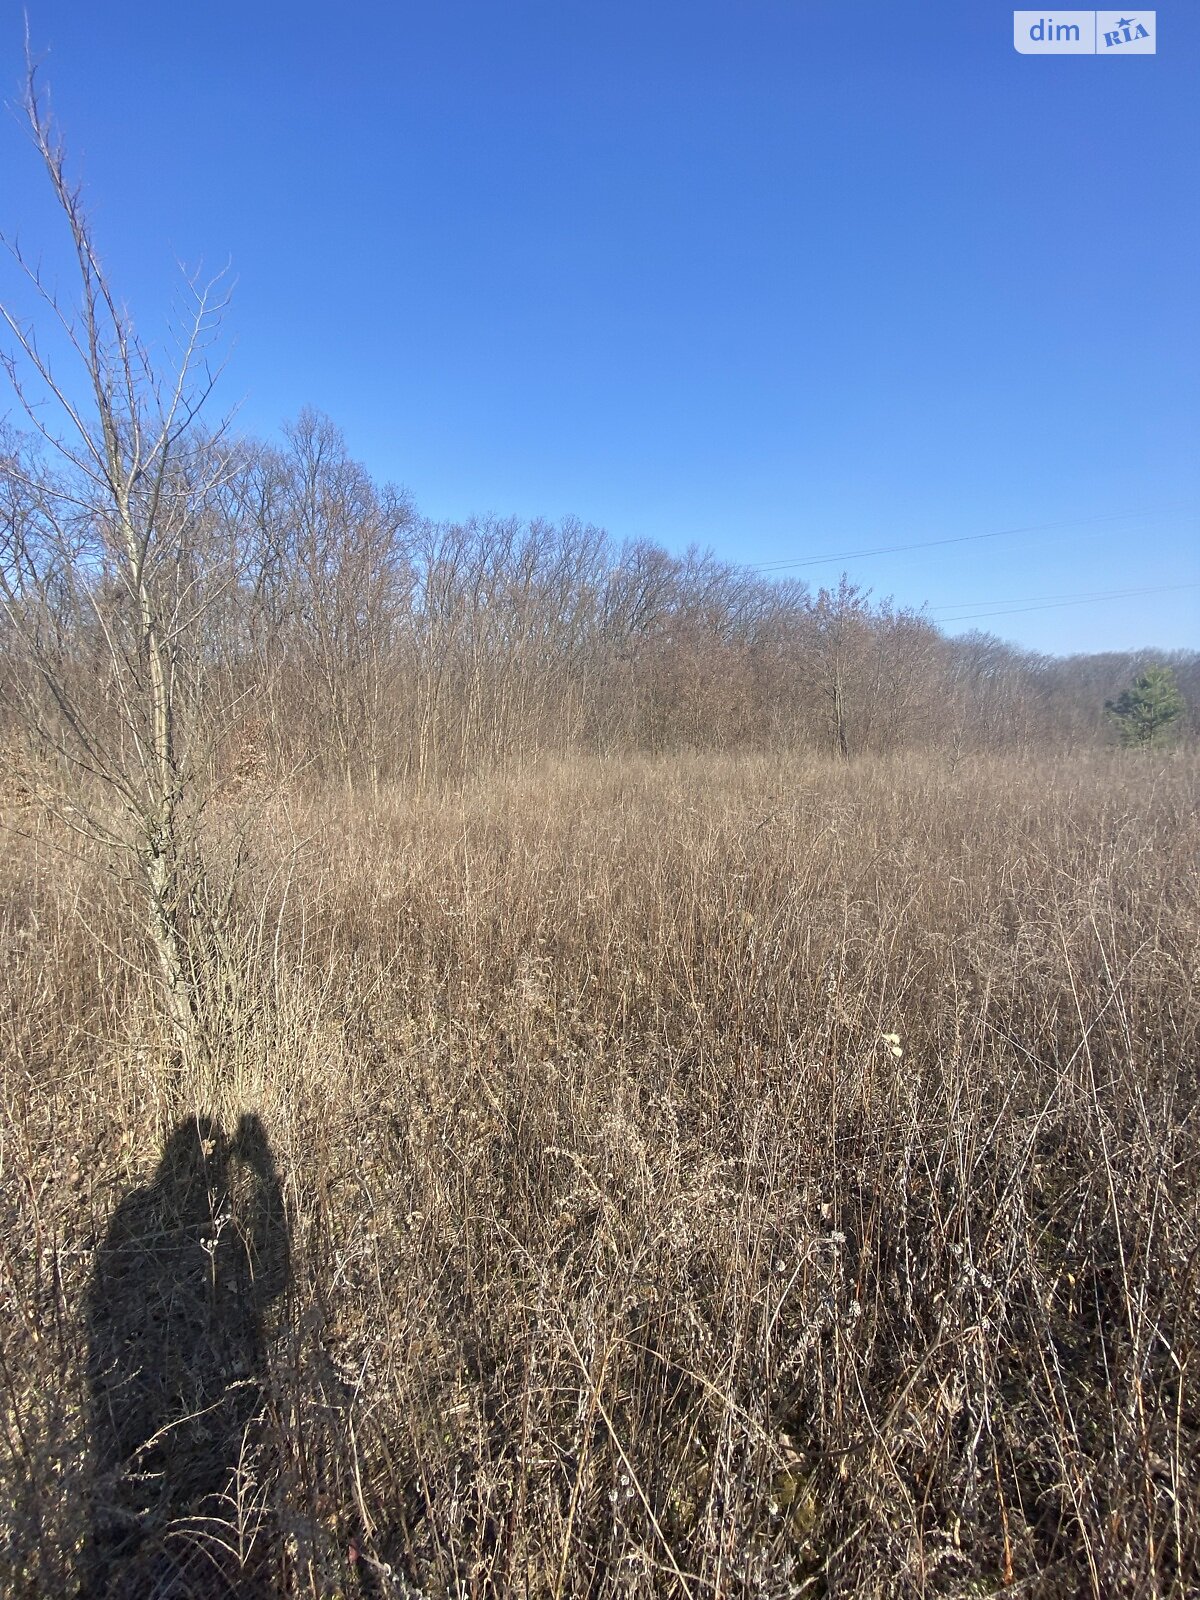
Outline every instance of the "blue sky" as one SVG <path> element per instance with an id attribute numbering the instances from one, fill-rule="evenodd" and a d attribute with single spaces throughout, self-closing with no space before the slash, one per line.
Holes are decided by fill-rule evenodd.
<path id="1" fill-rule="evenodd" d="M 146 333 L 160 327 L 175 286 L 176 261 L 233 264 L 238 286 L 226 328 L 234 349 L 222 392 L 248 430 L 269 435 L 307 403 L 329 413 L 376 475 L 405 483 L 428 516 L 575 514 L 611 530 L 759 564 L 926 545 L 787 569 L 813 582 L 834 581 L 842 568 L 881 595 L 1047 650 L 1199 645 L 1200 564 L 1198 257 L 1200 8 L 1180 0 L 1158 10 L 1159 54 L 1135 59 L 1018 56 L 1010 10 L 990 0 L 929 0 L 917 7 L 851 0 L 546 0 L 180 6 L 29 0 L 30 25 L 112 275 Z M 0 224 L 39 246 L 54 227 L 42 180 L 17 120 L 0 120 Z M 22 71 L 22 8 L 0 5 L 0 87 L 14 100 Z M 1156 592 L 1059 606 L 1058 600 L 1134 589 Z"/>

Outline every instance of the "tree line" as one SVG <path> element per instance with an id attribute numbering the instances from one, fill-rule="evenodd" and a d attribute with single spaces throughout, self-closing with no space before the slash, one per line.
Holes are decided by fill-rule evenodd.
<path id="1" fill-rule="evenodd" d="M 846 577 L 828 588 L 768 577 L 695 548 L 678 555 L 646 540 L 621 543 L 591 524 L 481 517 L 454 524 L 422 519 L 405 491 L 375 482 L 329 419 L 306 410 L 277 443 L 195 439 L 156 489 L 162 511 L 178 510 L 178 524 L 153 575 L 180 709 L 177 736 L 205 749 L 216 781 L 251 764 L 356 786 L 457 779 L 479 768 L 545 753 L 802 748 L 849 758 L 915 748 L 960 752 L 1090 744 L 1113 739 L 1104 708 L 1146 664 L 1171 665 L 1188 704 L 1200 699 L 1200 658 L 1194 652 L 1042 656 L 981 633 L 948 638 L 923 612 L 876 599 Z M 139 631 L 137 598 L 119 536 L 78 484 L 30 435 L 0 435 L 0 583 L 5 593 L 0 648 L 6 707 L 44 698 L 42 720 L 56 721 L 70 701 L 102 750 L 113 698 L 152 666 L 143 638 L 112 663 L 111 641 Z M 47 667 L 68 694 L 50 692 Z"/>

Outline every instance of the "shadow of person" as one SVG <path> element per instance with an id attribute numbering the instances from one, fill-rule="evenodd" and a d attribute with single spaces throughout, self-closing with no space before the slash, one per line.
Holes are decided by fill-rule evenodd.
<path id="1" fill-rule="evenodd" d="M 131 1600 L 152 1594 L 175 1600 L 256 1593 L 246 1551 L 252 1551 L 263 1470 L 260 1421 L 264 1407 L 264 1311 L 285 1291 L 290 1275 L 290 1248 L 282 1192 L 264 1128 L 257 1117 L 243 1116 L 231 1140 L 211 1117 L 194 1116 L 181 1122 L 168 1139 L 152 1184 L 131 1194 L 118 1206 L 96 1255 L 88 1305 L 88 1375 L 95 1468 L 91 1543 L 83 1592 L 91 1600 Z"/>

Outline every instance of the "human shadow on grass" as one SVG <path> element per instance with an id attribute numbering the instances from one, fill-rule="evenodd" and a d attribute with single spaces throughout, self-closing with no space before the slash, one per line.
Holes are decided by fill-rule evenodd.
<path id="1" fill-rule="evenodd" d="M 266 1579 L 255 1579 L 256 1490 L 263 1481 L 261 1426 L 266 1366 L 264 1312 L 284 1293 L 290 1278 L 290 1244 L 281 1187 L 263 1124 L 255 1115 L 242 1117 L 231 1139 L 211 1117 L 195 1116 L 182 1121 L 168 1139 L 152 1182 L 120 1203 L 97 1252 L 88 1302 L 88 1373 L 94 1465 L 91 1538 L 82 1593 L 89 1600 L 131 1600 L 152 1594 L 179 1600 L 267 1594 Z"/>

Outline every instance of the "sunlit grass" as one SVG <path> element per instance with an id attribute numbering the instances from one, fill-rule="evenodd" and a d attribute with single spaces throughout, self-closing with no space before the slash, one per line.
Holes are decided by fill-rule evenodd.
<path id="1" fill-rule="evenodd" d="M 94 1249 L 118 1200 L 154 1170 L 165 1134 L 188 1109 L 263 1116 L 286 1187 L 296 1280 L 272 1328 L 266 1461 L 236 1487 L 225 1543 L 255 1546 L 282 1594 L 382 1594 L 967 1595 L 1021 1579 L 1030 1594 L 1184 1595 L 1197 1574 L 1199 1421 L 1191 1385 L 1200 1315 L 1196 1102 L 1200 921 L 1195 759 L 1104 756 L 1021 762 L 904 759 L 849 765 L 764 757 L 552 763 L 438 795 L 237 797 L 250 845 L 234 899 L 217 1079 L 185 1078 L 166 1053 L 122 889 L 92 861 L 61 853 L 50 827 L 11 844 L 3 862 L 3 1105 L 0 1109 L 1 1589 L 15 1595 L 69 1594 L 88 1523 L 81 1312 Z M 216 814 L 211 849 L 218 878 L 232 813 Z"/>

